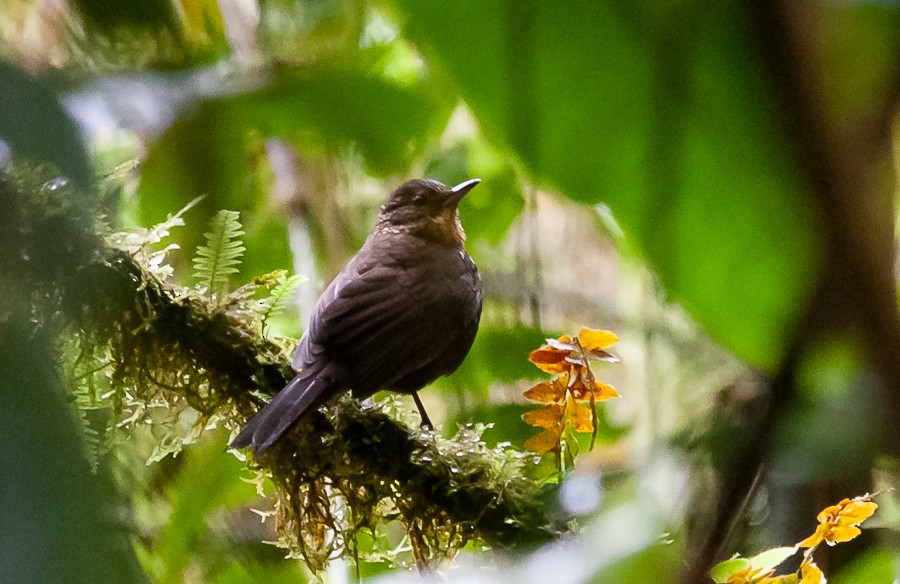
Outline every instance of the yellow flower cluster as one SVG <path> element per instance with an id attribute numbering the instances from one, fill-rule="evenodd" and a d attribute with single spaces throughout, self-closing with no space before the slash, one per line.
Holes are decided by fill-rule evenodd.
<path id="1" fill-rule="evenodd" d="M 715 566 L 711 572 L 714 582 L 721 584 L 825 584 L 826 580 L 820 568 L 814 563 L 812 556 L 817 546 L 824 542 L 830 545 L 851 540 L 861 533 L 858 525 L 874 514 L 878 505 L 871 500 L 874 495 L 867 494 L 853 499 L 844 499 L 837 504 L 824 509 L 816 516 L 819 524 L 813 534 L 794 546 L 769 549 L 751 558 L 736 556 Z M 806 548 L 799 572 L 785 575 L 774 575 L 777 567 L 801 548 Z"/>
<path id="2" fill-rule="evenodd" d="M 534 401 L 547 404 L 544 408 L 524 414 L 523 420 L 530 425 L 543 428 L 542 432 L 526 441 L 525 448 L 540 454 L 559 450 L 564 430 L 568 424 L 578 432 L 591 432 L 595 438 L 597 430 L 595 402 L 613 398 L 619 395 L 612 386 L 598 381 L 594 377 L 589 364 L 592 360 L 619 362 L 617 358 L 605 350 L 619 340 L 611 331 L 582 328 L 577 337 L 573 338 L 567 335 L 547 340 L 547 344 L 529 354 L 529 360 L 544 372 L 555 375 L 550 381 L 539 383 L 525 392 L 524 396 Z"/>

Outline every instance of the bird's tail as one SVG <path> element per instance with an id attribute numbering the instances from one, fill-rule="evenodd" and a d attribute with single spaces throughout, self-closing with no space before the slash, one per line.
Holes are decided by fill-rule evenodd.
<path id="1" fill-rule="evenodd" d="M 316 409 L 335 395 L 337 389 L 337 381 L 329 365 L 318 367 L 314 365 L 306 368 L 300 373 L 248 422 L 231 444 L 232 449 L 251 447 L 257 457 L 275 443 L 289 428 L 306 414 Z"/>

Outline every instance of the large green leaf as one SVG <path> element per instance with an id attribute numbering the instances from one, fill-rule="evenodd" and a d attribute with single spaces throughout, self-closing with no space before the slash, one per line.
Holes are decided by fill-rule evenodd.
<path id="1" fill-rule="evenodd" d="M 829 583 L 834 584 L 892 584 L 896 581 L 895 556 L 886 549 L 873 549 L 859 555 L 834 577 L 829 576 Z"/>
<path id="2" fill-rule="evenodd" d="M 817 271 L 819 235 L 779 125 L 770 85 L 749 34 L 752 29 L 742 2 L 709 3 L 679 2 L 676 15 L 660 3 L 579 3 L 577 9 L 533 0 L 482 3 L 477 1 L 397 0 L 407 36 L 420 47 L 428 60 L 452 79 L 491 139 L 515 152 L 537 181 L 583 203 L 608 203 L 631 245 L 657 269 L 667 288 L 716 337 L 742 357 L 764 367 L 775 367 L 781 356 L 782 344 L 808 296 Z"/>

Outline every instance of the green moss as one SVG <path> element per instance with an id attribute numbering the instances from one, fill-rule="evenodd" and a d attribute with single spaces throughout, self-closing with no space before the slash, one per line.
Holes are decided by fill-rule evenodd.
<path id="1" fill-rule="evenodd" d="M 46 189 L 35 172 L 0 178 L 0 227 L 6 235 L 0 243 L 4 311 L 28 310 L 40 326 L 55 327 L 73 363 L 65 364 L 80 405 L 103 399 L 112 413 L 108 423 L 125 429 L 150 421 L 163 429 L 154 459 L 175 453 L 209 427 L 220 425 L 236 430 L 264 403 L 264 396 L 276 394 L 293 375 L 287 341 L 262 335 L 264 317 L 270 306 L 253 298 L 256 291 L 252 283 L 213 301 L 200 290 L 171 286 L 148 248 L 167 232 L 163 226 L 140 237 L 112 237 L 98 221 L 89 196 L 66 189 Z M 408 427 L 380 411 L 365 409 L 347 396 L 337 404 L 299 424 L 250 467 L 277 485 L 276 515 L 281 544 L 318 571 L 336 554 L 357 558 L 356 541 L 361 530 L 377 534 L 382 522 L 397 520 L 405 526 L 416 562 L 424 569 L 475 541 L 502 548 L 547 541 L 562 529 L 561 522 L 545 515 L 548 506 L 537 502 L 547 490 L 525 478 L 521 468 L 533 458 L 505 447 L 487 448 L 478 427 L 464 428 L 451 439 Z M 130 241 L 126 249 L 115 248 L 108 241 Z"/>

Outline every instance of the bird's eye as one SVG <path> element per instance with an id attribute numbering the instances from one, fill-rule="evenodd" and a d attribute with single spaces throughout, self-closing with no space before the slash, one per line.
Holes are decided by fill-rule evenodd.
<path id="1" fill-rule="evenodd" d="M 423 194 L 418 194 L 413 197 L 413 203 L 420 206 L 425 204 L 426 202 L 426 198 Z"/>

